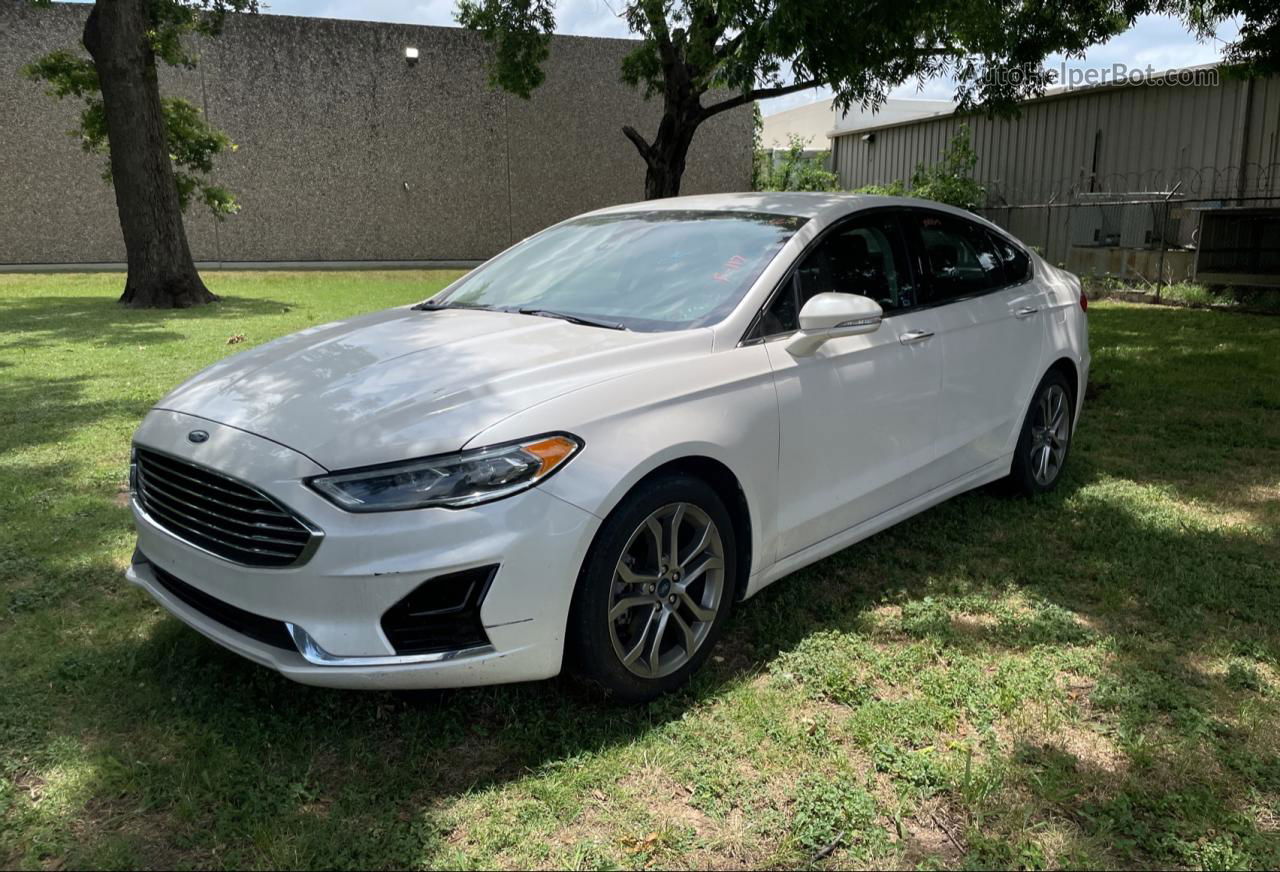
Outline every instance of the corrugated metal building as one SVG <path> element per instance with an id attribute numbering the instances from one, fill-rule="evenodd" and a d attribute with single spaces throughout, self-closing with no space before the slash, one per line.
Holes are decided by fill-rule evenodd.
<path id="1" fill-rule="evenodd" d="M 1249 209 L 1248 225 L 1223 246 L 1248 249 L 1279 242 L 1280 215 L 1271 208 L 1280 205 L 1280 77 L 1232 80 L 1211 67 L 1169 72 L 1140 81 L 1061 91 L 1024 103 L 1020 116 L 1011 119 L 957 114 L 832 133 L 832 162 L 844 189 L 909 179 L 917 165 L 935 163 L 963 124 L 968 126 L 978 161 L 975 174 L 988 190 L 988 215 L 1057 261 L 1076 267 L 1091 259 L 1093 271 L 1111 272 L 1100 252 L 1077 249 L 1140 250 L 1160 246 L 1160 276 L 1175 279 L 1195 276 L 1202 227 L 1223 217 L 1218 210 Z M 1272 267 L 1266 259 L 1260 266 L 1256 259 L 1239 272 L 1275 271 L 1280 282 L 1280 259 Z M 1131 263 L 1135 260 L 1126 255 L 1106 262 Z"/>
<path id="2" fill-rule="evenodd" d="M 1180 180 L 1187 196 L 1236 196 L 1242 191 L 1280 193 L 1280 78 L 1235 80 L 1223 78 L 1218 85 L 1176 85 L 1161 77 L 1152 84 L 1109 85 L 1052 94 L 1024 103 L 1020 116 L 1012 119 L 957 114 L 832 133 L 833 164 L 845 188 L 908 179 L 917 164 L 935 162 L 961 125 L 967 123 L 978 158 L 976 176 L 987 184 L 992 205 L 1039 203 L 1082 191 L 1130 192 L 1169 190 Z"/>

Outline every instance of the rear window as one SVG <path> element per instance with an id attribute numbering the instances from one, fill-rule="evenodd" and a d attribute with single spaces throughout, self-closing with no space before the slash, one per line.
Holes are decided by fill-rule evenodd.
<path id="1" fill-rule="evenodd" d="M 1031 265 L 1030 258 L 1027 252 L 998 233 L 990 232 L 988 234 L 1001 259 L 1004 269 L 1006 284 L 1019 284 L 1031 279 Z"/>
<path id="2" fill-rule="evenodd" d="M 908 219 L 914 224 L 919 235 L 927 281 L 926 302 L 938 302 L 973 295 L 997 288 L 1005 284 L 1003 264 L 989 236 L 982 227 L 954 216 L 931 212 L 913 212 Z"/>

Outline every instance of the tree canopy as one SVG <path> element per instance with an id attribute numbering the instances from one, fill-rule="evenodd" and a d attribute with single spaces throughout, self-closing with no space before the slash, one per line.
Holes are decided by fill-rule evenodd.
<path id="1" fill-rule="evenodd" d="M 676 195 L 692 133 L 708 118 L 753 101 L 826 85 L 832 89 L 836 107 L 878 108 L 893 87 L 948 76 L 957 82 L 956 100 L 962 109 L 980 107 L 991 112 L 1012 112 L 1019 100 L 1043 93 L 1053 80 L 1041 64 L 1050 53 L 1080 58 L 1088 48 L 1125 31 L 1142 12 L 1167 12 L 1179 15 L 1202 36 L 1227 14 L 1242 13 L 1251 21 L 1227 55 L 1242 62 L 1275 52 L 1275 0 L 1063 0 L 1054 4 L 1032 0 L 636 0 L 629 0 L 621 13 L 640 41 L 621 63 L 622 79 L 663 100 L 664 115 L 655 137 L 647 139 L 629 126 L 623 130 L 647 163 L 646 196 Z M 494 45 L 491 82 L 526 98 L 541 83 L 555 16 L 555 0 L 459 0 L 458 21 L 484 35 Z"/>
<path id="2" fill-rule="evenodd" d="M 232 192 L 208 180 L 216 154 L 237 148 L 227 135 L 209 125 L 200 109 L 186 99 L 170 97 L 162 100 L 169 151 L 182 209 L 186 209 L 193 201 L 203 203 L 218 217 L 236 213 L 239 207 Z M 77 129 L 71 133 L 78 136 L 86 152 L 109 156 L 109 137 L 97 67 L 90 57 L 62 48 L 48 53 L 24 68 L 27 77 L 48 83 L 50 96 L 78 98 L 84 102 Z M 193 69 L 198 61 L 186 38 L 189 34 L 218 35 L 229 12 L 257 10 L 257 0 L 164 0 L 149 4 L 152 28 L 147 32 L 155 58 L 171 66 Z M 113 181 L 109 161 L 103 175 L 107 182 Z M 50 6 L 50 0 L 34 0 L 36 6 Z"/>

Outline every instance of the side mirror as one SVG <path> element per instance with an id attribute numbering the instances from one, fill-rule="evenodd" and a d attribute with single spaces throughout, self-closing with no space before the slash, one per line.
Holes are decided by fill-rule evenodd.
<path id="1" fill-rule="evenodd" d="M 791 339 L 787 346 L 788 352 L 795 356 L 805 356 L 813 354 L 823 343 L 833 338 L 873 332 L 879 328 L 883 315 L 883 309 L 875 300 L 860 295 L 828 292 L 815 295 L 806 302 L 799 315 L 800 332 Z"/>

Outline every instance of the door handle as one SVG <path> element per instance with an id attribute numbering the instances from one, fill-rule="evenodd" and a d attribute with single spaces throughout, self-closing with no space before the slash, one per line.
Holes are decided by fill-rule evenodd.
<path id="1" fill-rule="evenodd" d="M 934 336 L 933 331 L 913 330 L 900 335 L 900 342 L 904 345 L 909 345 L 919 343 L 927 340 Z"/>
<path id="2" fill-rule="evenodd" d="M 1038 307 L 1024 307 L 1015 311 L 1014 315 L 1018 319 L 1025 319 L 1035 314 L 1039 311 Z"/>

